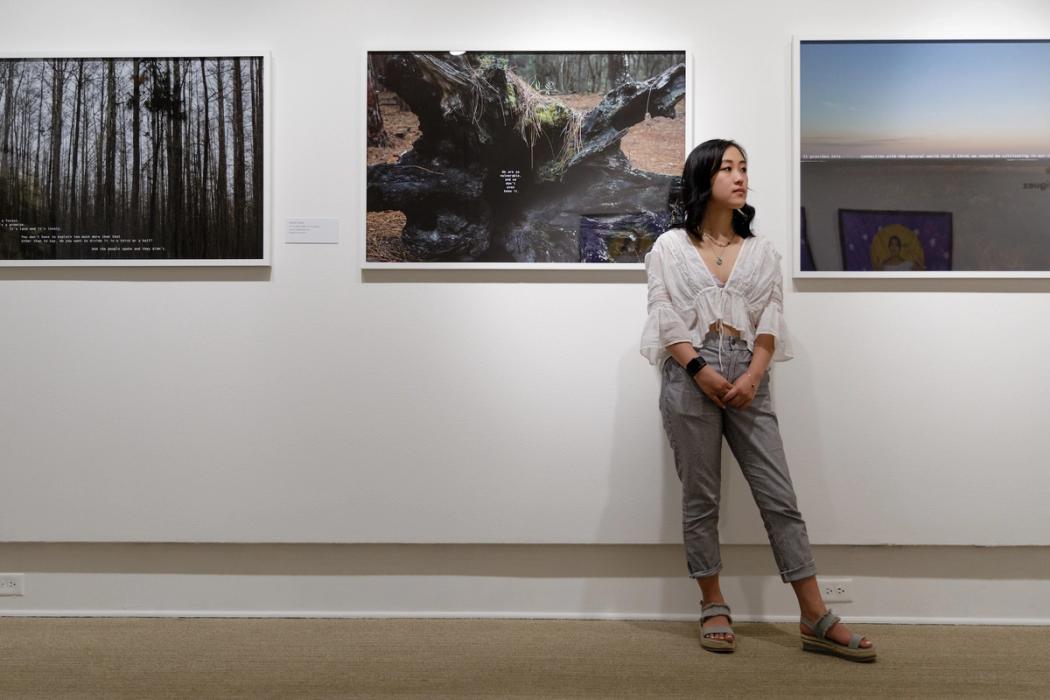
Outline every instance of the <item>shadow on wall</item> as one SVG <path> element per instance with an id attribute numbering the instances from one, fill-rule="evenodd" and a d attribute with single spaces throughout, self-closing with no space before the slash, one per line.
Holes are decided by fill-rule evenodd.
<path id="1" fill-rule="evenodd" d="M 677 543 L 672 545 L 611 545 L 615 547 L 635 547 L 641 550 L 660 550 L 659 560 L 642 555 L 627 577 L 663 578 L 658 607 L 662 610 L 680 610 L 683 591 L 692 585 L 688 579 L 681 539 L 681 489 L 675 469 L 671 450 L 663 431 L 658 404 L 660 381 L 659 369 L 648 366 L 647 362 L 633 347 L 623 353 L 617 368 L 617 393 L 607 449 L 608 477 L 607 500 L 595 535 L 601 540 L 624 541 L 655 533 L 656 541 Z M 584 610 L 612 612 L 623 603 L 601 581 L 589 580 L 580 603 Z M 647 504 L 640 507 L 631 502 L 639 498 L 651 498 L 660 502 L 658 522 L 636 523 L 624 522 L 638 512 L 649 513 L 654 509 Z M 640 332 L 644 317 L 640 313 L 638 327 Z"/>

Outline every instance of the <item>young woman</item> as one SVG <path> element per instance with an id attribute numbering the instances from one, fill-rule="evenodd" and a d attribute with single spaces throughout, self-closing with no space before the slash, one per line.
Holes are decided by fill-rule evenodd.
<path id="1" fill-rule="evenodd" d="M 825 605 L 820 596 L 805 523 L 799 513 L 770 396 L 767 370 L 771 361 L 792 358 L 782 312 L 782 275 L 779 254 L 768 240 L 753 235 L 750 226 L 756 210 L 745 203 L 748 189 L 747 163 L 743 148 L 730 140 L 710 140 L 692 150 L 683 171 L 684 226 L 661 234 L 645 258 L 648 280 L 648 317 L 641 341 L 641 353 L 662 370 L 660 409 L 683 490 L 683 528 L 688 570 L 701 589 L 701 645 L 711 651 L 735 650 L 730 611 L 719 588 L 720 554 L 717 524 L 721 481 L 721 443 L 724 435 L 748 482 L 761 514 L 782 580 L 792 584 L 800 605 L 803 648 L 861 661 L 875 660 L 875 650 L 868 640 L 850 632 Z"/>

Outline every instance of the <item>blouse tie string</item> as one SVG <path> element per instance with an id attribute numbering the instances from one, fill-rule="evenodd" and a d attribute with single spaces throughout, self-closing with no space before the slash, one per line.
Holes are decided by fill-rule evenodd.
<path id="1" fill-rule="evenodd" d="M 719 334 L 718 351 L 718 356 L 720 371 L 725 376 L 725 371 L 722 359 L 722 346 L 726 337 L 725 330 L 725 320 L 727 313 L 727 298 L 738 293 L 734 290 L 727 289 L 725 286 L 717 286 L 718 304 L 719 313 L 717 321 Z"/>
<path id="2" fill-rule="evenodd" d="M 718 287 L 719 305 L 719 318 L 718 323 L 719 331 L 718 354 L 720 372 L 725 376 L 725 372 L 722 360 L 722 347 L 724 339 L 724 334 L 725 300 L 725 292 L 724 287 Z"/>

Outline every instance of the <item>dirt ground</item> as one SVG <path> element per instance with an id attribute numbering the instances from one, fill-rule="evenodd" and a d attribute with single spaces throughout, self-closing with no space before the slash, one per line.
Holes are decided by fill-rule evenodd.
<path id="1" fill-rule="evenodd" d="M 685 103 L 682 99 L 676 106 L 676 118 L 653 117 L 630 128 L 622 141 L 622 150 L 636 168 L 652 172 L 671 175 L 680 175 L 685 157 Z M 571 108 L 583 111 L 589 110 L 599 103 L 603 95 L 597 94 L 560 95 L 560 100 Z"/>
<path id="2" fill-rule="evenodd" d="M 661 174 L 680 175 L 685 153 L 684 129 L 685 105 L 683 100 L 677 104 L 675 120 L 661 117 L 650 118 L 630 128 L 622 141 L 622 150 L 636 168 Z M 398 98 L 392 93 L 384 92 L 380 94 L 380 107 L 389 142 L 385 147 L 367 147 L 367 164 L 394 163 L 408 150 L 420 135 L 418 119 L 412 112 L 400 109 Z M 366 229 L 366 255 L 369 262 L 395 262 L 410 259 L 399 237 L 407 219 L 398 211 L 367 212 Z M 602 94 L 572 94 L 558 97 L 562 102 L 573 109 L 586 111 L 596 106 L 601 99 Z"/>

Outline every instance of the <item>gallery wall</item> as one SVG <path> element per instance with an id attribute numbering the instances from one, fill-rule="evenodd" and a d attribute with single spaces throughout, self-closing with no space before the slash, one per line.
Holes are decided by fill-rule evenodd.
<path id="1" fill-rule="evenodd" d="M 656 410 L 657 374 L 636 351 L 645 313 L 645 279 L 641 271 L 360 271 L 364 208 L 364 52 L 385 49 L 612 50 L 626 48 L 690 51 L 693 139 L 732 136 L 748 148 L 757 232 L 773 241 L 791 271 L 791 36 L 954 37 L 1048 37 L 1050 14 L 1040 2 L 1011 2 L 991 26 L 980 3 L 679 3 L 535 2 L 528 6 L 408 2 L 4 3 L 0 45 L 9 54 L 270 52 L 272 268 L 0 269 L 0 439 L 0 541 L 271 542 L 673 543 L 680 541 L 677 482 Z M 794 480 L 812 541 L 819 544 L 1047 544 L 1050 439 L 1041 389 L 1050 381 L 1050 284 L 1045 280 L 804 280 L 786 278 L 784 301 L 796 358 L 774 368 L 774 397 Z M 747 488 L 727 450 L 723 542 L 760 543 L 766 539 Z M 339 245 L 285 245 L 283 225 L 288 218 L 338 218 Z"/>

